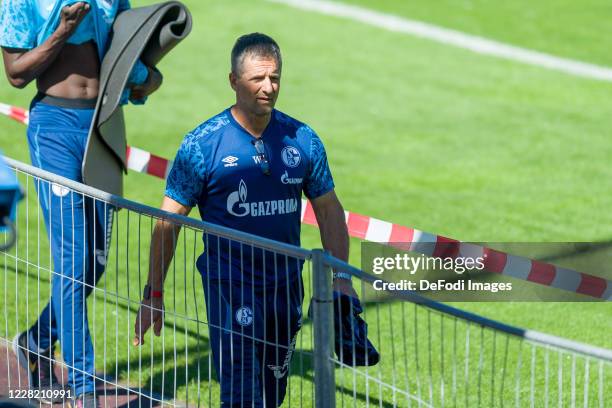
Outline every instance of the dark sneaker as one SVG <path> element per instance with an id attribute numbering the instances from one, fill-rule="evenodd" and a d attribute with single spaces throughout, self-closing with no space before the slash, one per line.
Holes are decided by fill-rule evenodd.
<path id="1" fill-rule="evenodd" d="M 55 374 L 54 347 L 45 350 L 39 355 L 29 351 L 28 342 L 28 332 L 26 331 L 19 334 L 14 338 L 13 345 L 13 350 L 17 358 L 20 365 L 25 368 L 29 375 L 29 388 L 32 390 L 40 390 L 38 401 L 47 404 L 59 403 L 63 402 L 63 388 Z"/>
<path id="2" fill-rule="evenodd" d="M 84 393 L 77 397 L 74 403 L 74 408 L 101 408 L 96 397 L 94 393 Z"/>

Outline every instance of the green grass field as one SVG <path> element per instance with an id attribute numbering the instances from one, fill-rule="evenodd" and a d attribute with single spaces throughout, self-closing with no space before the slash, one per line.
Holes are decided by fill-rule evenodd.
<path id="1" fill-rule="evenodd" d="M 185 133 L 234 102 L 228 83 L 229 51 L 237 35 L 260 30 L 276 38 L 284 53 L 283 85 L 277 108 L 310 124 L 325 142 L 339 197 L 348 210 L 462 240 L 502 242 L 611 242 L 612 196 L 610 192 L 610 120 L 612 84 L 572 76 L 541 68 L 475 54 L 464 50 L 338 18 L 319 15 L 264 1 L 186 1 L 194 17 L 194 31 L 160 66 L 166 83 L 145 107 L 127 107 L 129 144 L 172 159 Z M 586 62 L 612 65 L 605 37 L 610 31 L 603 17 L 611 6 L 595 0 L 574 4 L 545 1 L 534 4 L 521 0 L 502 5 L 481 1 L 400 3 L 391 1 L 352 0 L 355 4 Z M 612 307 L 610 303 L 515 303 L 464 303 L 457 306 L 508 323 L 612 349 Z M 126 361 L 135 361 L 135 350 L 125 346 L 131 321 L 121 310 L 117 315 L 118 332 L 105 343 L 114 359 L 116 342 L 120 361 L 113 362 L 98 354 L 99 367 L 128 380 Z M 126 197 L 155 207 L 160 204 L 164 186 L 161 180 L 131 172 L 126 179 Z M 28 162 L 24 126 L 0 118 L 0 148 L 9 156 Z M 0 101 L 26 107 L 35 91 L 33 85 L 24 90 L 12 89 L 5 80 L 0 88 Z M 7 291 L 10 313 L 23 329 L 26 312 L 12 291 Z M 303 247 L 320 247 L 317 229 L 303 227 Z M 157 366 L 153 387 L 158 393 L 174 368 Z M 172 359 L 166 347 L 173 342 L 165 338 L 146 353 Z M 123 268 L 110 268 L 105 287 L 115 288 L 115 277 L 123 277 Z M 197 388 L 194 377 L 183 381 L 178 399 Z M 115 309 L 115 302 L 105 303 L 100 293 L 92 312 L 98 317 L 101 308 Z M 360 266 L 360 242 L 352 239 L 351 263 Z M 138 259 L 117 257 L 126 269 L 138 270 Z M 200 338 L 189 333 L 180 337 L 191 351 Z M 104 333 L 96 324 L 96 350 L 104 350 Z M 179 368 L 193 364 L 193 356 L 175 359 Z M 37 282 L 23 275 L 18 287 Z M 388 350 L 391 344 L 384 338 L 378 348 Z M 10 335 L 16 330 L 14 319 L 9 319 Z M 310 380 L 306 378 L 303 392 L 309 395 Z M 29 320 L 35 317 L 35 307 L 29 308 Z M 7 287 L 13 288 L 17 281 L 8 278 Z M 36 302 L 37 293 L 29 293 L 30 302 Z M 176 284 L 177 292 L 189 285 Z M 133 7 L 150 3 L 133 1 Z"/>

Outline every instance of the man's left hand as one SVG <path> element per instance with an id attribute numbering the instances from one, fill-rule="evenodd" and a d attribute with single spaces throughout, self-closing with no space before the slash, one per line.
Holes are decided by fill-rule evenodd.
<path id="1" fill-rule="evenodd" d="M 133 341 L 133 346 L 139 346 L 144 344 L 144 337 L 149 328 L 153 325 L 155 335 L 159 337 L 161 335 L 161 331 L 163 327 L 164 313 L 164 304 L 162 298 L 153 298 L 149 299 L 143 299 L 138 311 L 135 323 L 135 333 Z"/>
<path id="2" fill-rule="evenodd" d="M 147 67 L 149 73 L 146 82 L 140 85 L 132 85 L 131 88 L 130 99 L 138 100 L 142 99 L 148 96 L 157 90 L 161 85 L 163 81 L 163 76 L 158 70 Z"/>
<path id="3" fill-rule="evenodd" d="M 351 297 L 357 298 L 358 300 L 358 296 L 352 285 L 351 281 L 347 279 L 334 279 L 333 284 L 333 290 L 337 291 Z"/>

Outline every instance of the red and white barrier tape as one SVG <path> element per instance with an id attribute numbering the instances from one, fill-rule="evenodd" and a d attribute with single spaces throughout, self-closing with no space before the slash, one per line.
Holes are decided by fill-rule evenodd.
<path id="1" fill-rule="evenodd" d="M 127 165 L 128 169 L 138 172 L 148 174 L 165 180 L 172 166 L 172 161 L 150 153 L 141 149 L 128 146 L 126 154 L 127 160 Z"/>
<path id="2" fill-rule="evenodd" d="M 539 284 L 610 301 L 612 300 L 612 282 L 603 278 L 583 273 L 534 260 L 505 253 L 478 245 L 459 241 L 354 213 L 344 212 L 350 235 L 368 241 L 386 243 L 391 246 L 404 250 L 408 250 L 433 257 L 468 257 L 474 259 L 482 256 L 485 270 L 511 277 Z M 307 201 L 302 207 L 302 223 L 316 225 L 316 219 L 311 204 Z"/>
<path id="3" fill-rule="evenodd" d="M 17 121 L 27 125 L 28 121 L 29 112 L 25 109 L 1 103 L 0 104 L 0 113 L 5 115 Z"/>
<path id="4" fill-rule="evenodd" d="M 127 160 L 127 167 L 132 170 L 165 179 L 172 165 L 172 161 L 166 159 L 152 154 L 144 150 L 128 146 L 126 154 Z M 3 114 L 23 124 L 27 125 L 29 121 L 29 112 L 22 108 L 0 103 L 0 114 Z"/>
<path id="5" fill-rule="evenodd" d="M 474 244 L 466 243 L 380 220 L 367 216 L 345 211 L 346 222 L 350 236 L 373 242 L 388 243 L 392 246 L 434 257 L 460 256 L 473 258 L 484 257 L 485 270 L 543 285 L 606 300 L 612 300 L 612 281 L 549 264 L 505 253 Z M 128 145 L 127 152 L 127 165 L 129 169 L 165 179 L 172 166 L 172 161 Z M 28 124 L 28 110 L 0 103 L 0 113 L 24 124 Z M 317 226 L 316 218 L 311 203 L 303 199 L 301 219 L 302 223 Z"/>

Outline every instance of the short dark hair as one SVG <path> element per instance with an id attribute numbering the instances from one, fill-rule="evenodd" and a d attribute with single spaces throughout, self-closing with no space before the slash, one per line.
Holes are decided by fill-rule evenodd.
<path id="1" fill-rule="evenodd" d="M 282 68 L 282 59 L 280 49 L 277 43 L 270 37 L 262 33 L 255 33 L 247 34 L 242 36 L 237 39 L 232 49 L 231 56 L 231 69 L 233 73 L 239 75 L 239 67 L 246 55 L 252 55 L 260 57 L 272 57 L 277 61 L 279 68 Z"/>

